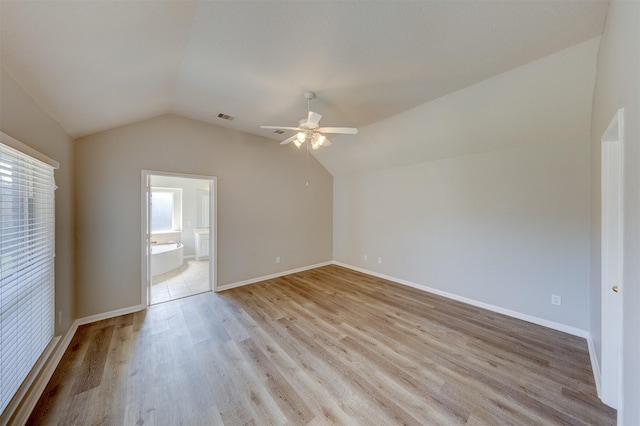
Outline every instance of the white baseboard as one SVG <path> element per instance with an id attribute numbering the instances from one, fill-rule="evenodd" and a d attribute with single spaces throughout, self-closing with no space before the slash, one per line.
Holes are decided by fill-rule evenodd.
<path id="1" fill-rule="evenodd" d="M 115 317 L 132 313 L 140 311 L 146 309 L 146 306 L 141 304 L 142 305 L 136 305 L 107 312 L 93 315 L 77 319 L 76 321 L 78 326 L 87 324 Z"/>
<path id="2" fill-rule="evenodd" d="M 431 293 L 474 306 L 512 317 L 580 337 L 585 338 L 589 337 L 588 331 L 574 327 L 540 318 L 504 308 L 461 296 L 425 286 L 405 280 L 389 276 L 362 268 L 340 262 L 334 261 L 333 264 L 374 276 Z"/>
<path id="3" fill-rule="evenodd" d="M 590 335 L 586 338 L 587 342 L 588 348 L 595 382 L 598 398 L 602 399 L 601 396 L 601 371 L 596 354 L 595 345 L 591 336 Z"/>
<path id="4" fill-rule="evenodd" d="M 226 290 L 259 282 L 283 276 L 304 271 L 320 267 L 330 265 L 335 263 L 332 261 L 328 261 L 320 263 L 303 267 L 280 272 L 278 273 L 268 275 L 228 284 L 219 286 L 214 290 L 217 292 Z"/>

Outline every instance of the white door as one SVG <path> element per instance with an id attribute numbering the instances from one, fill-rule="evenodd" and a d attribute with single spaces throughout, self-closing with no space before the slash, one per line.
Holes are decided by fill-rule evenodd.
<path id="1" fill-rule="evenodd" d="M 151 265 L 150 261 L 151 249 L 151 236 L 150 225 L 151 203 L 150 180 L 150 175 L 144 171 L 142 173 L 142 260 L 142 278 L 143 282 L 142 286 L 141 303 L 145 307 L 149 305 L 150 299 L 151 273 Z"/>
<path id="2" fill-rule="evenodd" d="M 621 340 L 620 338 L 622 311 L 621 299 L 624 291 L 622 267 L 623 251 L 623 157 L 624 153 L 623 134 L 623 124 L 624 109 L 619 109 L 602 137 L 602 171 L 601 175 L 602 191 L 602 300 L 602 355 L 601 378 L 601 397 L 603 402 L 612 407 L 620 409 L 619 400 L 621 380 L 620 373 Z"/>

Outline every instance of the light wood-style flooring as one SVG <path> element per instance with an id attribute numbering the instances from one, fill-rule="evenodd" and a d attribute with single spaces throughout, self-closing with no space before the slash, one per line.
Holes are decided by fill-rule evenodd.
<path id="1" fill-rule="evenodd" d="M 339 267 L 327 266 L 215 294 L 210 292 L 153 306 L 144 312 L 122 316 L 80 327 L 29 420 L 33 425 L 260 425 L 265 424 L 320 425 L 470 424 L 474 425 L 537 424 L 615 425 L 615 411 L 603 405 L 597 397 L 585 340 Z"/>

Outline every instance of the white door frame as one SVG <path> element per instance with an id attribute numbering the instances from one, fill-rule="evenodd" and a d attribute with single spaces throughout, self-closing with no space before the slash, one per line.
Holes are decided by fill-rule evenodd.
<path id="1" fill-rule="evenodd" d="M 620 108 L 602 136 L 601 181 L 602 205 L 601 276 L 601 329 L 602 337 L 601 398 L 604 403 L 618 410 L 619 420 L 622 412 L 622 342 L 621 338 L 622 322 L 622 299 L 624 292 L 623 267 L 623 241 L 624 167 L 624 109 Z"/>
<path id="2" fill-rule="evenodd" d="M 142 170 L 141 189 L 142 215 L 141 240 L 141 305 L 147 308 L 150 304 L 151 266 L 151 240 L 150 225 L 151 221 L 150 196 L 150 176 L 164 176 L 185 178 L 205 180 L 209 181 L 210 196 L 209 197 L 209 223 L 210 227 L 209 238 L 209 289 L 217 292 L 217 188 L 217 177 L 191 174 L 146 170 Z"/>

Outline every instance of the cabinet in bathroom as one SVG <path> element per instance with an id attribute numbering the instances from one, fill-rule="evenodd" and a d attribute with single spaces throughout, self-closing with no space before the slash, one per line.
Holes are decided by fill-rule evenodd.
<path id="1" fill-rule="evenodd" d="M 196 260 L 208 259 L 209 255 L 209 228 L 203 228 L 201 229 L 197 229 L 194 231 L 195 237 L 195 256 Z"/>

